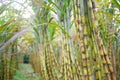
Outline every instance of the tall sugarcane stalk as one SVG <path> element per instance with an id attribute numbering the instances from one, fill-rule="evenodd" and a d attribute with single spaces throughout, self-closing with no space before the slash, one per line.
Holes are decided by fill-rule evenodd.
<path id="1" fill-rule="evenodd" d="M 87 61 L 89 61 L 88 51 L 89 45 L 87 44 L 88 42 L 88 36 L 86 35 L 88 35 L 87 31 L 88 31 L 86 27 L 87 27 L 87 24 L 85 20 L 88 20 L 86 19 L 85 19 L 84 14 L 85 10 L 84 12 L 82 11 L 81 13 L 81 10 L 84 10 L 86 8 L 84 7 L 83 8 L 80 6 L 80 1 L 76 0 L 75 0 L 76 4 L 75 2 L 76 6 L 76 8 L 74 6 L 74 13 L 76 9 L 76 14 L 77 13 L 75 17 L 74 15 L 74 17 L 76 21 L 76 29 L 79 39 L 80 53 L 80 54 L 82 57 L 82 66 L 83 72 L 82 70 L 83 73 L 82 74 L 83 78 L 81 78 L 86 80 L 89 79 L 91 80 L 92 79 L 91 76 L 90 68 L 90 64 L 88 63 L 91 63 Z M 84 3 L 84 1 L 81 1 L 81 5 L 83 6 L 86 6 Z M 82 9 L 80 10 L 81 7 Z M 77 18 L 79 19 L 76 19 Z"/>
<path id="2" fill-rule="evenodd" d="M 100 37 L 99 33 L 98 28 L 97 29 L 98 24 L 96 20 L 98 20 L 96 18 L 95 11 L 95 7 L 92 7 L 95 5 L 91 4 L 95 2 L 90 0 L 89 1 L 89 7 L 91 10 L 91 18 L 92 16 L 91 20 L 92 18 L 93 28 L 95 32 L 94 33 L 95 38 L 99 48 L 100 52 L 99 52 L 101 56 L 102 63 L 105 71 L 106 77 L 108 80 L 112 80 L 110 79 L 115 80 L 116 80 L 115 77 L 113 69 L 113 67 L 110 60 L 108 56 L 108 54 L 106 50 L 104 44 L 103 46 L 103 42 L 101 38 Z"/>

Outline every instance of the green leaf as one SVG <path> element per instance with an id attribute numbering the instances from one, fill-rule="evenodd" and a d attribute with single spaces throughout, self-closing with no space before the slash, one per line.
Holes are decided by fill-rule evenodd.
<path id="1" fill-rule="evenodd" d="M 35 32 L 35 36 L 36 36 L 38 42 L 40 42 L 40 36 L 38 31 L 40 30 L 37 28 L 33 28 L 34 32 Z"/>
<path id="2" fill-rule="evenodd" d="M 48 28 L 50 39 L 51 40 L 53 40 L 53 38 L 55 31 L 55 27 L 53 26 L 49 26 Z"/>
<path id="3" fill-rule="evenodd" d="M 67 31 L 61 26 L 59 25 L 54 21 L 50 22 L 52 23 L 48 23 L 49 26 L 53 26 L 58 28 L 62 30 L 62 31 L 66 36 L 70 38 L 71 37 Z"/>
<path id="4" fill-rule="evenodd" d="M 120 8 L 120 2 L 117 0 L 112 0 L 112 1 L 116 6 L 119 10 Z"/>

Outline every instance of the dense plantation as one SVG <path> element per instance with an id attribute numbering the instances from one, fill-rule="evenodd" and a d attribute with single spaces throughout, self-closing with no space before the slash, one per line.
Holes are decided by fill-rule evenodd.
<path id="1" fill-rule="evenodd" d="M 120 80 L 120 0 L 0 0 L 0 80 Z"/>

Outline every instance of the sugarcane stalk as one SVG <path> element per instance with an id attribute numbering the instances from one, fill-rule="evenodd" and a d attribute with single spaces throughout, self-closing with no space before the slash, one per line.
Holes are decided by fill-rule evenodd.
<path id="1" fill-rule="evenodd" d="M 96 20 L 97 20 L 95 13 L 95 9 L 93 8 L 93 11 L 91 11 L 92 20 L 93 24 L 93 28 L 95 32 L 94 33 L 95 38 L 97 42 L 100 52 L 102 62 L 106 75 L 107 79 L 109 80 L 113 79 L 111 80 L 116 80 L 114 75 L 112 74 L 114 73 L 113 68 L 110 61 L 106 50 L 104 46 L 101 38 L 100 37 L 99 33 L 98 28 L 97 29 L 98 24 Z M 91 4 L 93 6 L 91 1 L 90 9 L 91 8 L 92 9 Z M 89 1 L 90 1 L 91 0 L 89 0 Z"/>

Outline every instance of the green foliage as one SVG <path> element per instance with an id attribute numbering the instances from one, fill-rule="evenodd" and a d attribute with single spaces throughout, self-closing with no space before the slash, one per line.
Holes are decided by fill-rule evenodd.
<path id="1" fill-rule="evenodd" d="M 113 4 L 115 4 L 115 5 L 120 11 L 120 2 L 117 0 L 112 0 Z"/>

